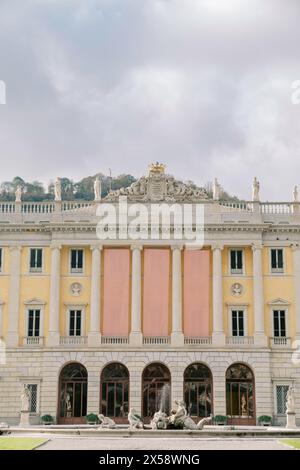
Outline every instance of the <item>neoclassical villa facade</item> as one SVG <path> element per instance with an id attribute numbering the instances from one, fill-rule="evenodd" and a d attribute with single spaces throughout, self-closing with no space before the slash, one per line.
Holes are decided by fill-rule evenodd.
<path id="1" fill-rule="evenodd" d="M 61 201 L 60 181 L 55 185 L 55 201 L 40 203 L 23 202 L 20 187 L 13 203 L 0 203 L 0 420 L 16 425 L 19 421 L 21 391 L 26 383 L 30 391 L 30 419 L 32 424 L 39 423 L 41 415 L 51 414 L 59 424 L 83 423 L 87 413 L 102 413 L 120 422 L 125 422 L 129 408 L 133 408 L 147 421 L 160 406 L 169 408 L 175 399 L 184 400 L 191 416 L 225 415 L 232 424 L 256 424 L 260 415 L 271 415 L 275 424 L 284 424 L 286 393 L 290 384 L 295 387 L 297 419 L 300 419 L 300 232 L 300 214 L 296 188 L 292 202 L 264 203 L 259 200 L 259 183 L 254 180 L 252 202 L 227 202 L 220 199 L 219 185 L 215 181 L 213 197 L 209 198 L 205 190 L 181 183 L 166 174 L 161 164 L 150 166 L 149 174 L 127 188 L 112 192 L 101 200 L 101 181 L 95 180 L 95 200 L 90 202 Z M 135 235 L 130 234 L 128 219 L 120 217 L 119 197 L 127 203 L 127 210 L 137 205 L 145 211 L 160 208 L 163 203 L 187 209 L 197 205 L 203 218 L 203 224 L 193 218 L 189 228 L 192 234 L 199 224 L 202 238 L 188 243 L 179 233 L 179 224 L 171 214 L 170 233 L 159 223 L 150 229 L 140 225 Z M 99 227 L 99 220 L 111 207 L 118 215 L 115 229 L 108 219 Z"/>

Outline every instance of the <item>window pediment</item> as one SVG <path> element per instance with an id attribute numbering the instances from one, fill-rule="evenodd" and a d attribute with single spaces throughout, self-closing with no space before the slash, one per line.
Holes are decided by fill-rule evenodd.
<path id="1" fill-rule="evenodd" d="M 24 305 L 29 306 L 43 306 L 47 303 L 46 302 L 40 299 L 36 298 L 32 298 L 24 302 Z"/>
<path id="2" fill-rule="evenodd" d="M 283 299 L 279 298 L 278 298 L 276 299 L 275 299 L 269 302 L 268 303 L 269 306 L 289 306 L 290 304 L 291 303 Z"/>

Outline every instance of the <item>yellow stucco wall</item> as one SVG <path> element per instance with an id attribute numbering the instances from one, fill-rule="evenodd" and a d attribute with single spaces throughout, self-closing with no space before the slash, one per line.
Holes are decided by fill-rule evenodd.
<path id="1" fill-rule="evenodd" d="M 67 335 L 66 321 L 68 308 L 72 305 L 84 306 L 85 316 L 85 323 L 82 335 L 87 335 L 89 329 L 90 313 L 91 254 L 90 247 L 84 247 L 84 268 L 83 273 L 77 274 L 70 273 L 70 247 L 63 246 L 61 250 L 60 305 L 60 335 Z M 265 327 L 267 336 L 273 336 L 271 317 L 272 305 L 268 305 L 280 298 L 285 302 L 288 313 L 287 320 L 288 325 L 287 336 L 295 336 L 295 298 L 293 272 L 293 253 L 290 247 L 284 247 L 284 258 L 285 270 L 284 274 L 271 274 L 270 269 L 270 247 L 264 247 L 262 255 L 263 269 L 263 279 L 265 310 Z M 254 332 L 253 287 L 253 264 L 251 247 L 244 247 L 245 270 L 243 275 L 231 275 L 229 271 L 229 247 L 224 247 L 222 254 L 223 292 L 223 314 L 225 333 L 229 335 L 228 314 L 230 306 L 242 306 L 247 309 L 248 327 L 247 335 L 252 336 Z M 25 303 L 33 299 L 37 299 L 46 303 L 43 308 L 44 320 L 44 330 L 40 335 L 47 336 L 49 328 L 49 310 L 51 259 L 51 247 L 43 247 L 43 272 L 35 274 L 29 272 L 29 247 L 23 247 L 21 253 L 21 269 L 19 314 L 19 324 L 20 344 L 22 336 L 26 336 L 26 328 L 25 313 L 27 308 Z M 8 323 L 8 317 L 10 258 L 10 251 L 8 247 L 3 247 L 3 264 L 0 276 L 0 299 L 3 303 L 2 310 L 3 319 L 1 337 L 6 335 Z M 231 287 L 236 281 L 243 285 L 243 292 L 241 296 L 237 297 L 232 294 Z M 73 296 L 70 289 L 72 282 L 79 282 L 83 288 L 80 296 Z M 212 331 L 212 255 L 210 261 L 210 288 L 211 292 L 210 313 L 210 331 Z"/>

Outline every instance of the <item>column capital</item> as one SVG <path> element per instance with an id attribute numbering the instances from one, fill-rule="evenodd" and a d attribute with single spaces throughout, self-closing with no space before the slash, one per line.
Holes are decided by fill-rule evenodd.
<path id="1" fill-rule="evenodd" d="M 143 245 L 141 244 L 134 244 L 130 246 L 130 248 L 132 251 L 137 250 L 142 251 L 143 249 Z"/>
<path id="2" fill-rule="evenodd" d="M 251 246 L 253 252 L 258 251 L 260 251 L 265 247 L 261 244 L 253 244 L 252 247 Z"/>
<path id="3" fill-rule="evenodd" d="M 13 245 L 9 246 L 10 253 L 11 252 L 16 251 L 21 252 L 22 248 L 22 246 L 18 245 Z"/>
<path id="4" fill-rule="evenodd" d="M 291 244 L 291 248 L 293 252 L 296 251 L 300 251 L 300 245 L 298 244 Z"/>
<path id="5" fill-rule="evenodd" d="M 170 247 L 172 251 L 177 250 L 178 250 L 182 251 L 183 249 L 183 245 L 171 245 L 171 247 Z"/>
<path id="6" fill-rule="evenodd" d="M 50 245 L 50 249 L 53 250 L 61 250 L 62 246 L 61 244 L 54 242 L 53 241 Z"/>
<path id="7" fill-rule="evenodd" d="M 220 243 L 215 243 L 211 245 L 211 250 L 213 251 L 218 250 L 222 251 L 224 249 L 224 245 Z"/>
<path id="8" fill-rule="evenodd" d="M 90 249 L 93 253 L 94 250 L 99 250 L 100 252 L 103 248 L 103 245 L 93 244 L 94 245 L 90 245 Z"/>

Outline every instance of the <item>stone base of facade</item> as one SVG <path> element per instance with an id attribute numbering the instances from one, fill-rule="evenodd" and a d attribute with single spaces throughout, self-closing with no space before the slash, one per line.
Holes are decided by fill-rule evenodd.
<path id="1" fill-rule="evenodd" d="M 6 363 L 0 369 L 0 421 L 4 421 L 10 424 L 19 424 L 21 401 L 20 397 L 23 384 L 37 384 L 38 388 L 37 397 L 37 413 L 29 418 L 32 424 L 37 423 L 41 415 L 49 414 L 56 418 L 58 410 L 59 378 L 61 370 L 67 363 L 78 362 L 86 368 L 88 376 L 87 395 L 87 413 L 99 413 L 100 393 L 100 378 L 103 368 L 108 364 L 114 362 L 120 362 L 127 367 L 130 379 L 129 406 L 134 408 L 139 415 L 142 410 L 142 378 L 145 367 L 154 362 L 159 362 L 168 367 L 171 377 L 171 401 L 184 400 L 184 371 L 190 365 L 196 362 L 201 362 L 211 369 L 213 388 L 213 415 L 226 415 L 226 372 L 229 366 L 235 363 L 241 363 L 249 366 L 254 374 L 255 402 L 254 410 L 256 421 L 260 415 L 270 415 L 273 419 L 273 424 L 286 425 L 286 416 L 277 416 L 276 399 L 276 384 L 294 384 L 295 390 L 296 414 L 299 425 L 300 411 L 300 365 L 294 365 L 292 361 L 292 351 L 250 350 L 208 350 L 196 351 L 191 349 L 183 351 L 170 348 L 164 350 L 150 349 L 144 350 L 128 347 L 117 351 L 106 349 L 90 351 L 86 349 L 76 350 L 55 348 L 39 350 L 32 348 L 7 350 Z"/>

